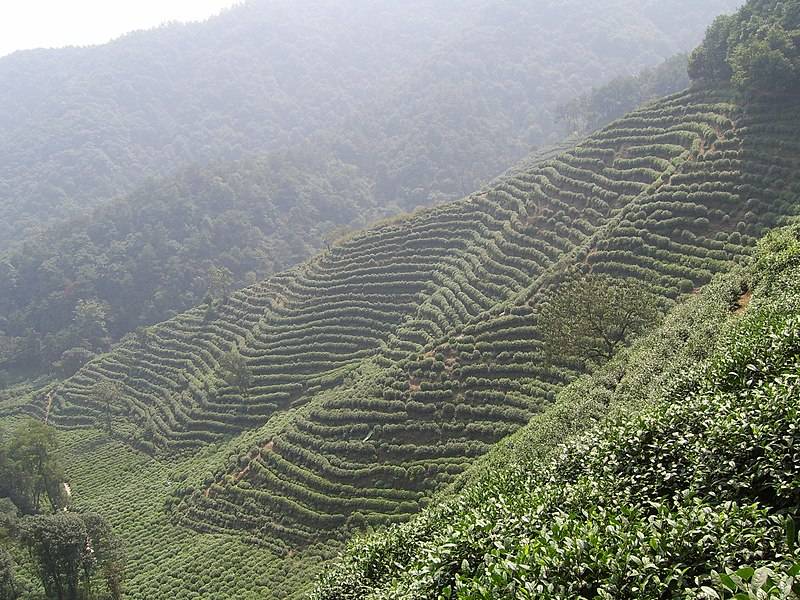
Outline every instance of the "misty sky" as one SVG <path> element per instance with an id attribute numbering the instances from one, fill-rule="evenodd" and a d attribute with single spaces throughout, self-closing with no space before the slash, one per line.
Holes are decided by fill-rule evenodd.
<path id="1" fill-rule="evenodd" d="M 130 31 L 154 27 L 168 21 L 187 21 L 204 19 L 232 5 L 241 3 L 241 0 L 0 0 L 0 56 L 4 56 L 16 50 L 43 47 L 60 47 L 68 45 L 83 45 L 103 43 Z"/>

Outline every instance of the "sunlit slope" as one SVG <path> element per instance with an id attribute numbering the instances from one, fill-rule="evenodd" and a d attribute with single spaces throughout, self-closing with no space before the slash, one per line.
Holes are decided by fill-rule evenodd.
<path id="1" fill-rule="evenodd" d="M 250 431 L 227 462 L 203 480 L 188 481 L 173 506 L 180 523 L 215 532 L 241 531 L 281 552 L 330 536 L 345 538 L 351 529 L 403 518 L 419 509 L 423 497 L 452 479 L 496 441 L 522 426 L 584 367 L 579 360 L 551 366 L 542 357 L 536 324 L 539 295 L 564 279 L 589 270 L 639 277 L 666 299 L 691 291 L 748 253 L 757 236 L 794 210 L 789 193 L 798 191 L 798 105 L 740 110 L 724 93 L 694 92 L 675 96 L 622 119 L 569 152 L 503 179 L 485 193 L 370 230 L 300 267 L 238 293 L 219 305 L 202 307 L 153 328 L 96 361 L 28 408 L 64 428 L 103 425 L 105 407 L 94 390 L 99 381 L 119 381 L 122 392 L 111 406 L 114 435 L 156 453 L 195 448 Z M 251 380 L 246 389 L 226 383 L 226 356 L 234 349 L 242 356 Z"/>

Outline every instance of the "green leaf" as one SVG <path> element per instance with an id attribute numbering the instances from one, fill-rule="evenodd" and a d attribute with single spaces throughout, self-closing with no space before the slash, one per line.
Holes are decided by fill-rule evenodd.
<path id="1" fill-rule="evenodd" d="M 725 574 L 720 574 L 719 577 L 720 581 L 724 587 L 731 591 L 736 591 L 737 587 L 736 583 L 732 580 L 730 576 Z"/>
<path id="2" fill-rule="evenodd" d="M 793 517 L 789 516 L 786 519 L 785 526 L 786 540 L 790 550 L 794 550 L 796 545 L 797 539 L 797 532 L 796 523 Z"/>

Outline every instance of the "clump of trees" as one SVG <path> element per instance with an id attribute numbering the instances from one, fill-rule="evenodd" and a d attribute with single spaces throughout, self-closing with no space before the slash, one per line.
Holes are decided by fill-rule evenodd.
<path id="1" fill-rule="evenodd" d="M 638 335 L 656 325 L 661 315 L 658 300 L 643 284 L 631 279 L 621 280 L 605 275 L 592 274 L 559 287 L 544 303 L 540 316 L 540 328 L 545 349 L 550 356 L 562 362 L 577 358 L 600 364 L 604 363 L 612 358 L 618 349 Z"/>
<path id="2" fill-rule="evenodd" d="M 57 600 L 90 600 L 94 598 L 121 598 L 125 569 L 125 559 L 123 547 L 107 520 L 97 513 L 75 513 L 68 510 L 69 497 L 66 491 L 64 472 L 60 459 L 58 439 L 54 430 L 41 422 L 30 420 L 17 427 L 7 438 L 0 433 L 0 600 L 14 600 L 26 590 L 15 575 L 16 567 L 14 555 L 26 550 L 32 567 L 38 575 L 46 598 Z"/>
<path id="3" fill-rule="evenodd" d="M 736 15 L 719 17 L 709 29 L 702 45 L 695 50 L 690 59 L 689 74 L 693 81 L 716 84 L 729 82 L 738 90 L 746 94 L 787 93 L 800 90 L 800 0 L 787 0 L 777 3 L 764 0 L 751 0 Z"/>
<path id="4" fill-rule="evenodd" d="M 58 452 L 59 444 L 54 430 L 37 421 L 31 420 L 19 426 L 6 441 L 0 432 L 0 498 L 7 498 L 24 514 L 36 513 L 44 507 L 52 511 L 62 510 L 66 505 L 68 500 L 64 491 L 63 483 L 65 479 Z"/>
<path id="5" fill-rule="evenodd" d="M 35 563 L 47 598 L 62 600 L 74 600 L 99 597 L 95 588 L 97 579 L 104 581 L 108 593 L 103 595 L 115 599 L 122 598 L 122 583 L 124 575 L 124 554 L 120 543 L 106 520 L 97 513 L 78 514 L 67 512 L 26 517 L 19 522 L 19 539 Z"/>
<path id="6" fill-rule="evenodd" d="M 688 87 L 690 82 L 687 73 L 688 54 L 680 53 L 651 69 L 646 69 L 637 75 L 618 77 L 602 86 L 593 88 L 591 92 L 582 95 L 558 107 L 558 116 L 568 129 L 568 133 L 584 133 L 596 130 L 619 118 L 649 101 L 675 93 Z"/>

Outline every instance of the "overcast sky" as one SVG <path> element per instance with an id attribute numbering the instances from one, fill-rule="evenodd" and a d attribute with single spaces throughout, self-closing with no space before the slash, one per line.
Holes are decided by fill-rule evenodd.
<path id="1" fill-rule="evenodd" d="M 0 0 L 0 56 L 4 56 L 16 50 L 45 47 L 61 47 L 69 45 L 85 45 L 103 43 L 133 30 L 155 27 L 165 22 L 177 20 L 182 21 L 202 20 L 242 1 L 240 0 Z"/>

